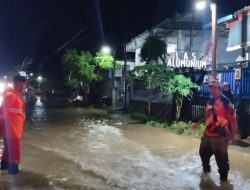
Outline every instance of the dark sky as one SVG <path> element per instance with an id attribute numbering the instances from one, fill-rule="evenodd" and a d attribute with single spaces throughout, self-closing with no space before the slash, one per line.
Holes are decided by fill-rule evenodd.
<path id="1" fill-rule="evenodd" d="M 0 72 L 3 74 L 14 65 L 22 63 L 25 57 L 30 57 L 39 62 L 52 62 L 51 60 L 57 61 L 65 49 L 55 52 L 59 48 L 66 42 L 76 35 L 77 37 L 66 46 L 68 48 L 73 48 L 89 50 L 93 53 L 99 49 L 105 43 L 116 49 L 118 59 L 122 57 L 122 44 L 127 41 L 163 20 L 167 17 L 172 17 L 179 13 L 180 14 L 189 11 L 194 0 L 0 0 Z M 229 14 L 250 4 L 250 0 L 218 0 L 218 15 L 224 15 Z"/>

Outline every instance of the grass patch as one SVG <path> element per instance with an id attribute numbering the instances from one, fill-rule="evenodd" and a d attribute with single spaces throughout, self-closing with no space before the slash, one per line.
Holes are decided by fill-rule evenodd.
<path id="1" fill-rule="evenodd" d="M 173 132 L 177 134 L 181 134 L 186 133 L 186 130 L 187 132 L 189 128 L 190 129 L 192 125 L 192 123 L 190 122 L 186 123 L 188 122 L 175 122 L 171 125 L 170 125 L 169 129 Z"/>
<path id="2" fill-rule="evenodd" d="M 152 127 L 165 128 L 169 127 L 169 124 L 165 122 L 151 121 L 149 121 L 145 124 L 151 126 Z"/>
<path id="3" fill-rule="evenodd" d="M 149 121 L 151 122 L 147 122 L 147 126 L 148 125 L 152 127 L 166 128 L 167 129 L 171 132 L 178 134 L 183 134 L 193 136 L 198 138 L 202 137 L 203 134 L 205 129 L 205 125 L 201 124 L 199 128 L 194 130 L 192 127 L 193 123 L 191 122 L 185 122 L 179 121 L 181 122 L 175 122 L 171 124 L 169 124 L 165 122 L 161 123 L 162 122 L 153 121 Z"/>

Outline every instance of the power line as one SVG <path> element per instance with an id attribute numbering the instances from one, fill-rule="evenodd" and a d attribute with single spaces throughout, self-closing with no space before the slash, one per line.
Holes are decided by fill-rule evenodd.
<path id="1" fill-rule="evenodd" d="M 67 41 L 61 46 L 51 53 L 46 56 L 45 56 L 41 59 L 47 59 L 51 56 L 57 53 L 63 49 L 70 43 L 78 37 L 84 32 L 85 32 L 92 23 L 93 22 L 93 18 L 89 23 L 76 34 Z"/>

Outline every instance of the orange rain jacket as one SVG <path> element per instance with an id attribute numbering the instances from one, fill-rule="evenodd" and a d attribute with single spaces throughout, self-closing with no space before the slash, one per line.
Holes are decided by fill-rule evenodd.
<path id="1" fill-rule="evenodd" d="M 2 138 L 5 139 L 12 139 L 14 138 L 19 139 L 22 137 L 24 128 L 25 126 L 25 120 L 26 116 L 25 111 L 25 103 L 22 97 L 22 94 L 14 89 L 10 88 L 8 88 L 3 94 L 3 100 L 0 112 L 0 118 L 2 122 L 1 133 Z"/>
<path id="2" fill-rule="evenodd" d="M 219 134 L 218 133 L 219 128 L 223 128 L 223 131 L 225 131 L 227 135 L 228 134 L 230 133 L 229 125 L 230 122 L 236 120 L 234 113 L 234 109 L 233 106 L 227 98 L 226 100 L 228 101 L 225 103 L 227 107 L 228 108 L 226 108 L 223 102 L 223 97 L 222 97 L 215 99 L 214 105 L 213 105 L 208 101 L 206 108 L 206 116 L 205 123 L 206 127 L 205 131 L 205 135 L 209 137 L 218 137 L 222 136 Z M 230 126 L 230 127 L 234 127 L 235 126 Z"/>

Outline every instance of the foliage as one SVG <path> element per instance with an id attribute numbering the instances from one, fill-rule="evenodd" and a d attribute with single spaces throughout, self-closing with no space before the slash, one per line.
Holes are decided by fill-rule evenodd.
<path id="1" fill-rule="evenodd" d="M 169 129 L 173 132 L 179 134 L 184 134 L 191 135 L 195 137 L 198 137 L 199 138 L 203 136 L 205 128 L 205 125 L 203 124 L 202 123 L 198 129 L 192 129 L 192 127 L 193 123 L 191 122 L 175 122 L 171 125 L 170 125 Z"/>
<path id="2" fill-rule="evenodd" d="M 159 59 L 160 58 L 164 64 L 165 62 L 164 57 L 166 50 L 166 43 L 160 39 L 160 36 L 154 35 L 150 35 L 146 40 L 141 50 L 141 57 L 145 62 L 146 60 L 146 64 L 150 64 L 150 62 L 154 62 L 157 63 Z"/>
<path id="3" fill-rule="evenodd" d="M 76 88 L 78 85 L 78 81 L 74 78 L 70 80 L 68 80 L 66 81 L 66 85 L 72 88 Z"/>
<path id="4" fill-rule="evenodd" d="M 153 127 L 164 128 L 166 128 L 170 126 L 168 124 L 163 122 L 158 122 L 154 121 L 150 120 L 152 121 L 147 122 L 147 125 L 149 125 Z"/>
<path id="5" fill-rule="evenodd" d="M 68 49 L 64 55 L 63 56 L 63 62 L 64 70 L 72 74 L 73 76 L 76 73 L 78 68 L 77 69 L 77 64 L 79 61 L 79 57 L 77 51 L 78 50 L 72 49 Z"/>
<path id="6" fill-rule="evenodd" d="M 203 136 L 205 129 L 206 128 L 205 124 L 200 124 L 200 127 L 199 128 L 195 130 L 191 129 L 189 129 L 192 135 L 196 137 L 200 137 L 199 138 Z"/>
<path id="7" fill-rule="evenodd" d="M 146 86 L 149 82 L 151 82 L 155 84 L 157 83 L 157 85 L 164 75 L 164 79 L 168 79 L 169 78 L 172 72 L 164 65 L 159 65 L 147 64 L 149 65 L 136 66 L 132 71 L 128 71 L 127 78 L 130 83 L 133 83 L 134 80 L 137 79 L 145 81 Z"/>
<path id="8" fill-rule="evenodd" d="M 115 62 L 114 57 L 108 54 L 103 54 L 105 53 L 98 52 L 95 57 L 95 59 L 94 57 L 95 61 L 99 67 L 106 70 L 108 69 L 112 69 L 114 66 Z"/>
<path id="9" fill-rule="evenodd" d="M 189 121 L 189 123 L 183 122 L 175 122 L 171 125 L 170 125 L 169 129 L 175 133 L 179 134 L 183 134 L 186 130 L 190 128 L 191 124 Z"/>
<path id="10" fill-rule="evenodd" d="M 193 123 L 191 122 L 176 122 L 174 123 L 170 126 L 170 130 L 174 132 L 175 133 L 180 134 L 184 134 L 191 135 L 195 137 L 199 138 L 203 136 L 204 132 L 206 126 L 203 124 L 202 123 L 198 129 L 192 129 L 192 127 Z"/>
<path id="11" fill-rule="evenodd" d="M 194 130 L 192 127 L 193 123 L 191 122 L 175 122 L 171 124 L 165 123 L 164 122 L 150 121 L 151 122 L 147 122 L 147 124 L 153 127 L 166 128 L 170 130 L 172 132 L 178 134 L 184 134 L 193 136 L 198 138 L 202 137 L 205 129 L 205 125 L 203 124 L 201 124 L 199 128 Z"/>
<path id="12" fill-rule="evenodd" d="M 95 65 L 94 59 L 90 53 L 91 52 L 85 51 L 83 51 L 81 52 L 80 53 L 78 68 L 78 73 L 77 73 L 79 78 L 83 78 L 85 80 L 90 82 L 91 81 L 95 81 L 100 80 L 95 72 L 95 68 L 96 64 Z"/>
<path id="13" fill-rule="evenodd" d="M 131 84 L 135 79 L 143 80 L 144 81 L 146 86 L 147 86 L 148 96 L 148 117 L 151 117 L 151 110 L 152 88 L 156 83 L 157 85 L 157 80 L 161 74 L 165 74 L 165 76 L 168 76 L 169 70 L 166 69 L 168 68 L 161 65 L 157 65 L 159 58 L 161 59 L 164 64 L 164 57 L 166 50 L 166 46 L 165 42 L 161 40 L 159 36 L 155 35 L 150 35 L 146 40 L 141 50 L 141 56 L 144 61 L 146 61 L 146 64 L 142 66 L 138 66 L 133 69 L 133 71 L 129 72 L 128 76 L 128 80 Z"/>
<path id="14" fill-rule="evenodd" d="M 171 94 L 175 97 L 176 109 L 176 115 L 175 119 L 178 120 L 180 116 L 181 109 L 183 100 L 183 97 L 190 99 L 193 97 L 193 90 L 195 89 L 199 89 L 199 86 L 191 81 L 191 79 L 186 77 L 185 76 L 181 74 L 178 74 L 171 77 L 169 81 L 162 81 L 160 85 L 161 85 L 161 87 L 165 93 L 166 94 Z"/>
<path id="15" fill-rule="evenodd" d="M 172 75 L 171 74 L 172 72 L 164 65 L 159 65 L 147 64 L 149 65 L 137 66 L 133 69 L 134 70 L 128 72 L 127 78 L 130 84 L 131 82 L 132 84 L 135 79 L 143 80 L 144 81 L 148 91 L 148 114 L 149 118 L 151 114 L 151 92 L 152 86 L 159 83 L 159 82 L 157 81 L 162 80 L 162 76 L 164 76 L 164 80 L 168 80 L 168 77 Z"/>
<path id="16" fill-rule="evenodd" d="M 83 51 L 79 53 L 74 49 L 68 49 L 64 55 L 63 56 L 63 63 L 64 69 L 67 74 L 67 79 L 66 83 L 69 87 L 73 88 L 75 87 L 83 80 L 88 82 L 93 81 L 99 80 L 99 78 L 95 71 L 95 63 L 93 58 L 91 54 L 87 51 Z"/>
<path id="17" fill-rule="evenodd" d="M 177 74 L 172 78 L 170 78 L 170 81 L 166 81 L 162 83 L 162 88 L 166 93 L 167 94 L 171 94 L 173 95 L 186 97 L 190 99 L 193 95 L 193 89 L 199 89 L 199 86 L 191 81 L 191 79 L 186 77 L 185 76 L 181 74 Z"/>

